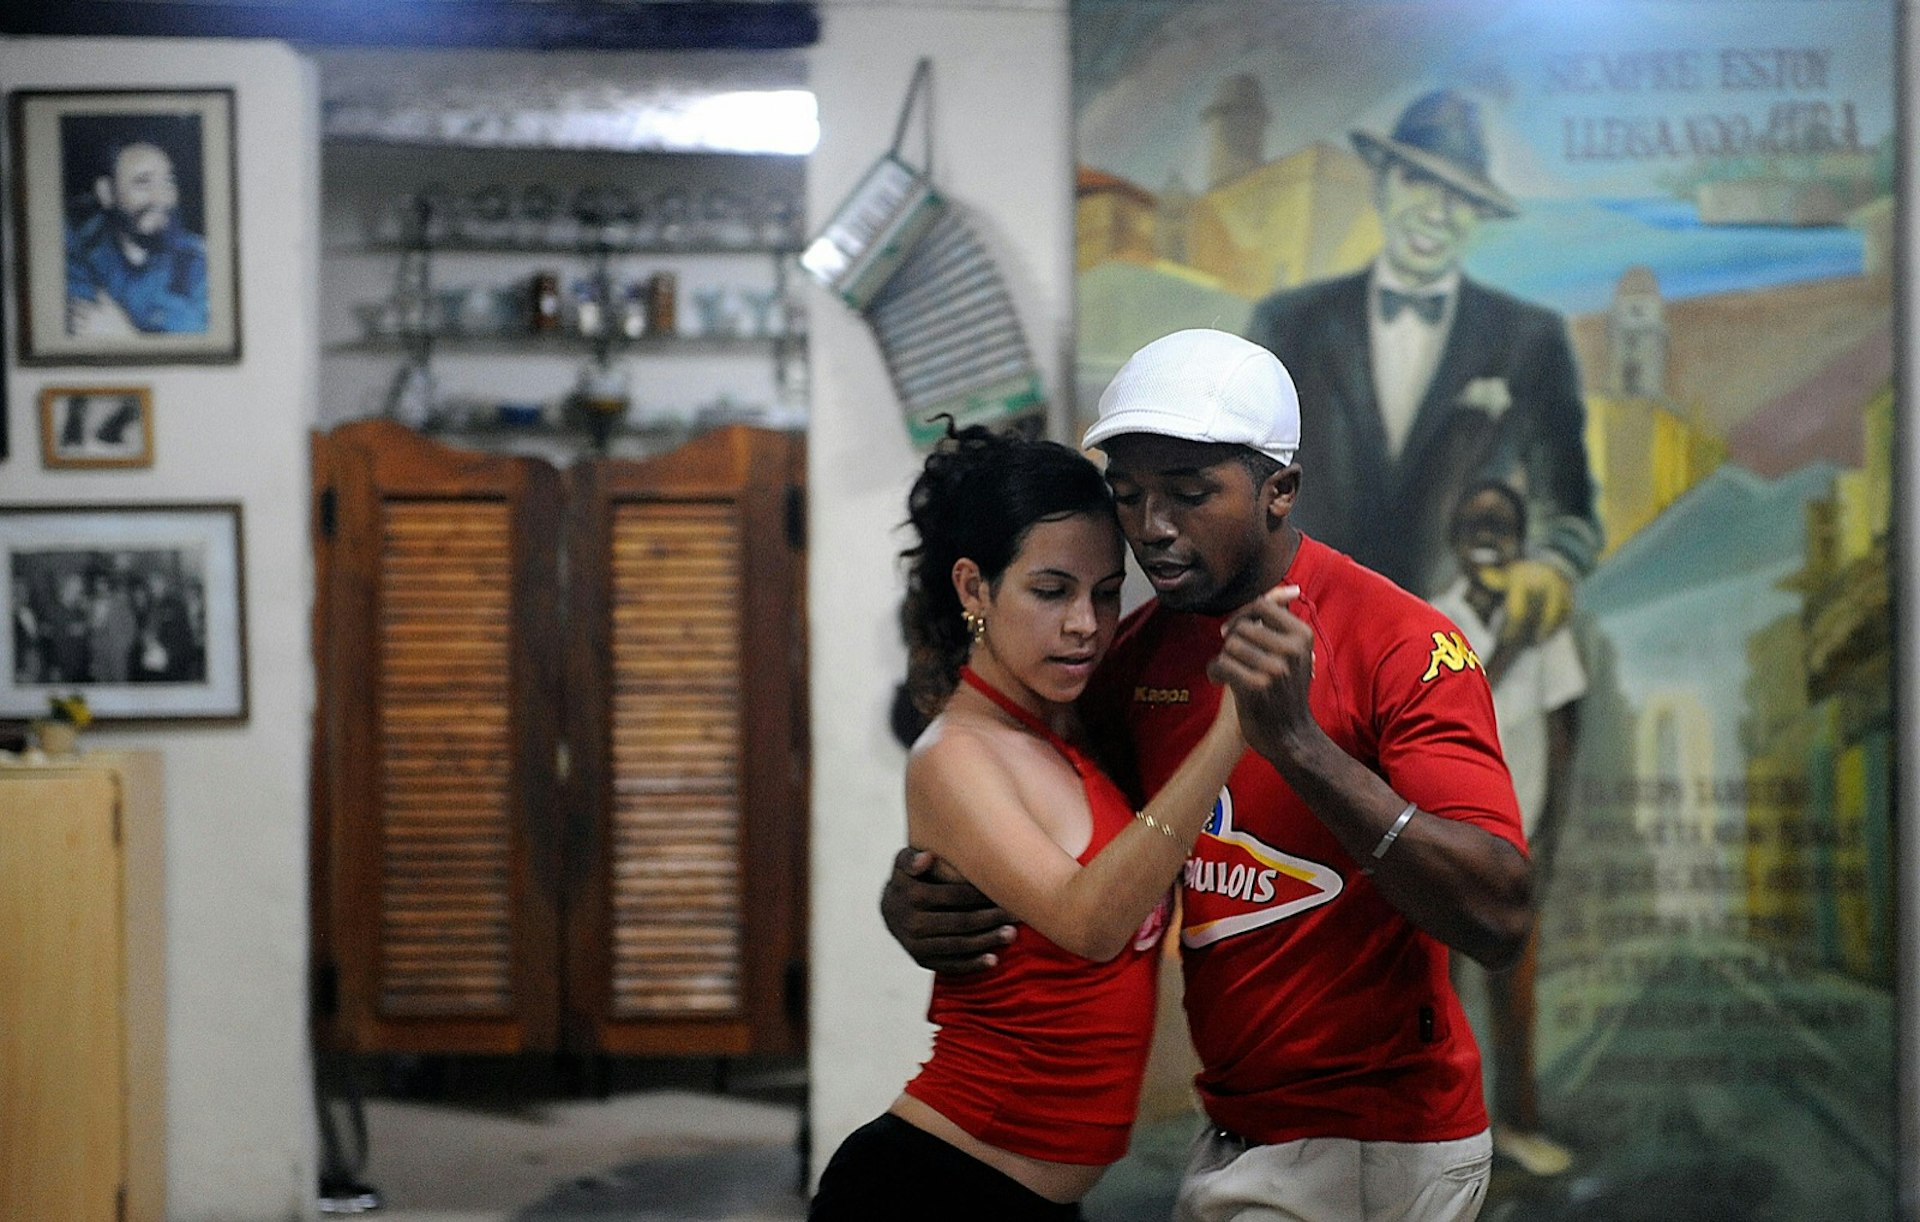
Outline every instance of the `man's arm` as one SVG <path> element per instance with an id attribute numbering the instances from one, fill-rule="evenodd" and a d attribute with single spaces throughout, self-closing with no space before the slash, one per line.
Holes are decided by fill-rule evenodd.
<path id="1" fill-rule="evenodd" d="M 1409 802 L 1381 777 L 1330 739 L 1310 714 L 1308 698 L 1312 680 L 1313 630 L 1284 607 L 1262 597 L 1231 621 L 1223 650 L 1209 677 L 1234 687 L 1246 737 L 1371 876 L 1380 893 L 1415 925 L 1494 970 L 1510 964 L 1522 950 L 1532 922 L 1530 864 L 1513 844 L 1472 823 L 1417 811 L 1405 824 L 1399 821 Z M 1383 841 L 1397 826 L 1398 832 L 1378 856 Z"/>
<path id="2" fill-rule="evenodd" d="M 970 975 L 998 965 L 998 949 L 1011 942 L 1015 934 L 1011 916 L 930 853 L 910 847 L 900 849 L 881 897 L 880 910 L 887 930 L 917 964 L 926 969 L 950 975 Z"/>

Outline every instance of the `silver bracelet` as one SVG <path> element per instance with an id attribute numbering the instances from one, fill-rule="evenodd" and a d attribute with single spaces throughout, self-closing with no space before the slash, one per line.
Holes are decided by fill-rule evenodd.
<path id="1" fill-rule="evenodd" d="M 1383 858 L 1417 811 L 1417 805 L 1409 801 L 1372 851 L 1372 858 L 1376 860 Z"/>

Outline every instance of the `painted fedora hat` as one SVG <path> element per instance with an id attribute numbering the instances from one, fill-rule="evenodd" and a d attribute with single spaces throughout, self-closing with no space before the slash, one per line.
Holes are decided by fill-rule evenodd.
<path id="1" fill-rule="evenodd" d="M 1361 157 L 1377 169 L 1389 159 L 1397 159 L 1444 182 L 1494 216 L 1510 217 L 1518 214 L 1518 204 L 1489 179 L 1487 153 L 1477 103 L 1451 90 L 1440 90 L 1420 96 L 1405 108 L 1388 137 L 1357 129 L 1349 134 Z"/>

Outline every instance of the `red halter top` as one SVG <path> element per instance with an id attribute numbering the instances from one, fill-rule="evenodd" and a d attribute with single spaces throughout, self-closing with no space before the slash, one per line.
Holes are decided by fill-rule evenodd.
<path id="1" fill-rule="evenodd" d="M 1159 941 L 1167 922 L 1171 902 L 1163 900 L 1127 949 L 1107 963 L 1096 963 L 1064 950 L 1023 923 L 995 969 L 956 979 L 936 975 L 928 1015 L 937 1026 L 932 1056 L 904 1089 L 986 1144 L 1032 1158 L 1072 1164 L 1104 1165 L 1124 1154 L 1137 1105 L 1153 1028 Z M 1060 752 L 1081 779 L 1092 819 L 1092 838 L 1077 859 L 1084 865 L 1134 819 L 1130 802 L 1090 757 L 967 667 L 960 678 Z"/>

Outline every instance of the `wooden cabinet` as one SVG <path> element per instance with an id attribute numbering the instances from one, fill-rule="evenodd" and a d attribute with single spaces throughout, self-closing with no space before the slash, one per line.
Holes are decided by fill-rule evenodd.
<path id="1" fill-rule="evenodd" d="M 81 757 L 70 763 L 0 767 L 0 1135 L 0 1218 L 160 1222 L 165 1212 L 164 847 L 158 758 L 147 752 Z"/>
<path id="2" fill-rule="evenodd" d="M 314 829 L 316 1003 L 322 1042 L 352 1051 L 738 1054 L 793 1051 L 802 1044 L 805 900 L 804 643 L 798 522 L 799 440 L 787 434 L 730 427 L 652 461 L 594 460 L 561 473 L 542 462 L 447 448 L 385 421 L 348 425 L 315 440 L 318 676 Z"/>

